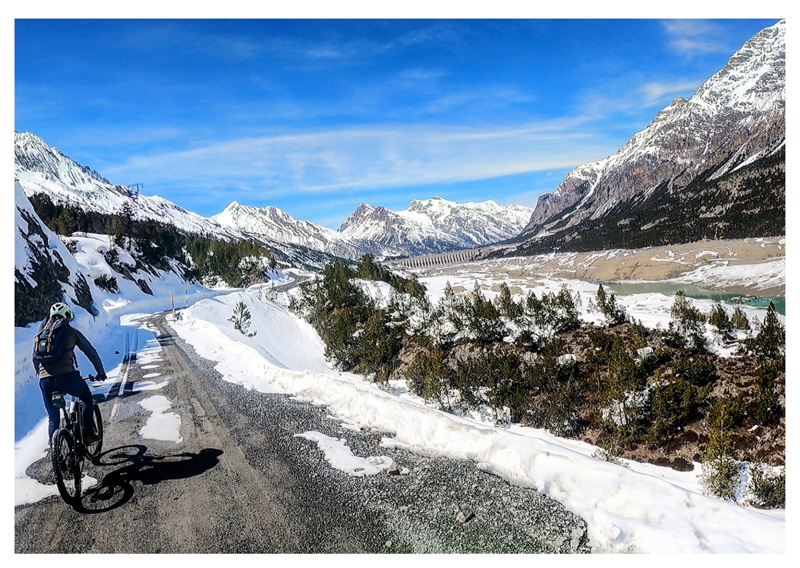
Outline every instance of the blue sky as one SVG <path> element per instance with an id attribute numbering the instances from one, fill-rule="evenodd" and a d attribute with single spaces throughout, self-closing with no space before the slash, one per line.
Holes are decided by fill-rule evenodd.
<path id="1" fill-rule="evenodd" d="M 159 195 L 202 215 L 213 215 L 235 200 L 247 205 L 280 207 L 295 217 L 335 228 L 362 202 L 404 210 L 410 200 L 438 196 L 457 201 L 495 201 L 533 206 L 540 192 L 554 190 L 572 167 L 612 154 L 676 97 L 690 97 L 748 38 L 777 19 L 761 20 L 286 20 L 17 20 L 15 24 L 15 130 L 33 132 L 66 154 L 120 184 L 144 183 L 143 194 Z"/>

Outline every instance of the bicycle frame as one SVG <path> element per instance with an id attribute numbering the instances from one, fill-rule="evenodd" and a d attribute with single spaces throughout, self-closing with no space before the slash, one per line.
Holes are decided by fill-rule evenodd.
<path id="1" fill-rule="evenodd" d="M 87 448 L 84 436 L 84 404 L 81 398 L 54 389 L 51 395 L 52 406 L 59 411 L 59 424 L 50 441 L 51 460 L 58 490 L 64 501 L 76 507 L 80 507 L 81 489 L 81 479 L 83 475 L 84 460 L 87 459 L 96 464 L 102 448 L 102 417 L 96 402 L 92 401 L 92 418 L 94 427 L 98 433 L 97 439 Z M 88 380 L 94 380 L 94 376 L 89 375 Z"/>
<path id="2" fill-rule="evenodd" d="M 61 417 L 59 423 L 59 428 L 65 428 L 71 435 L 76 447 L 77 458 L 81 460 L 84 456 L 85 445 L 83 435 L 83 414 L 82 409 L 83 403 L 78 398 L 59 391 L 54 391 L 51 399 L 55 407 L 59 409 Z"/>

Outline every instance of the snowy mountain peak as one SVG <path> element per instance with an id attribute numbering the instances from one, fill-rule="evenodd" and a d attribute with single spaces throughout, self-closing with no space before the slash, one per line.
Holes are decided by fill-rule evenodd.
<path id="1" fill-rule="evenodd" d="M 380 243 L 386 246 L 399 247 L 411 255 L 416 255 L 478 247 L 508 239 L 517 235 L 529 219 L 532 209 L 518 205 L 502 206 L 491 200 L 479 203 L 457 203 L 437 196 L 430 199 L 411 201 L 407 210 L 395 211 L 362 203 L 344 222 L 338 230 L 343 234 L 356 238 Z"/>
<path id="2" fill-rule="evenodd" d="M 722 107 L 728 107 L 739 112 L 764 111 L 770 106 L 779 106 L 785 99 L 785 88 L 780 88 L 785 82 L 785 42 L 786 26 L 784 20 L 759 32 L 744 44 L 729 60 L 725 67 L 716 73 L 697 90 L 689 102 L 703 107 L 718 110 Z"/>
<path id="3" fill-rule="evenodd" d="M 75 186 L 88 194 L 99 184 L 106 186 L 118 194 L 124 194 L 127 188 L 123 186 L 114 186 L 103 176 L 90 168 L 79 164 L 54 147 L 50 147 L 39 137 L 32 133 L 15 131 L 15 162 L 20 168 L 31 171 L 37 171 L 46 178 Z"/>
<path id="4" fill-rule="evenodd" d="M 689 239 L 735 237 L 766 236 L 782 230 L 761 207 L 759 211 L 764 218 L 745 230 L 737 219 L 748 218 L 756 202 L 785 203 L 785 185 L 781 155 L 785 147 L 785 22 L 781 21 L 759 32 L 730 58 L 726 66 L 701 85 L 690 99 L 678 98 L 659 112 L 645 129 L 635 135 L 613 155 L 574 168 L 554 192 L 542 194 L 520 239 L 546 240 L 527 246 L 531 251 L 551 247 L 573 247 L 646 246 Z M 687 231 L 684 214 L 677 211 L 687 203 L 687 195 L 680 190 L 691 186 L 699 207 L 704 226 Z M 737 198 L 728 198 L 719 183 L 729 184 Z M 729 175 L 745 176 L 741 182 L 723 181 Z M 644 237 L 633 220 L 651 232 L 652 237 Z M 760 185 L 754 180 L 763 175 L 769 186 Z M 748 230 L 767 233 L 749 235 Z"/>

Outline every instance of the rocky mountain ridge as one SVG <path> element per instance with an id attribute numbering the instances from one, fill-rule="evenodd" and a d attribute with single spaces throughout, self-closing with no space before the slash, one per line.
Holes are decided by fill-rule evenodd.
<path id="1" fill-rule="evenodd" d="M 344 221 L 339 230 L 344 235 L 381 244 L 387 247 L 403 250 L 409 256 L 414 256 L 480 247 L 514 237 L 525 225 L 531 213 L 532 209 L 518 205 L 503 206 L 494 201 L 458 203 L 437 196 L 431 199 L 412 201 L 406 210 L 396 211 L 363 203 Z"/>
<path id="2" fill-rule="evenodd" d="M 522 243 L 507 254 L 541 252 L 554 249 L 569 250 L 601 249 L 616 246 L 649 246 L 710 238 L 735 238 L 784 234 L 785 228 L 785 20 L 759 32 L 728 60 L 728 64 L 703 84 L 690 99 L 678 99 L 657 114 L 654 120 L 616 153 L 601 160 L 574 168 L 554 192 L 541 195 L 529 222 L 515 242 Z"/>

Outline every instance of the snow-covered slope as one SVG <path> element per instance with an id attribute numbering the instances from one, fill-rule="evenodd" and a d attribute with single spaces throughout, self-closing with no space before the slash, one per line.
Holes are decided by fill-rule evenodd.
<path id="1" fill-rule="evenodd" d="M 36 135 L 26 132 L 21 133 L 15 132 L 15 178 L 28 196 L 37 193 L 45 193 L 56 203 L 76 205 L 83 210 L 109 214 L 117 214 L 126 202 L 131 203 L 134 219 L 150 219 L 169 223 L 184 231 L 200 234 L 208 234 L 222 238 L 232 238 L 233 234 L 198 214 L 188 211 L 161 197 L 142 195 L 123 185 L 113 184 L 99 173 L 74 161 L 59 150 L 48 145 Z"/>
<path id="2" fill-rule="evenodd" d="M 784 155 L 785 143 L 785 20 L 759 32 L 731 57 L 726 66 L 702 85 L 690 100 L 678 99 L 657 114 L 649 126 L 637 134 L 616 153 L 599 161 L 582 165 L 572 171 L 555 191 L 541 196 L 521 238 L 536 239 L 548 238 L 553 246 L 569 246 L 601 235 L 621 233 L 617 240 L 624 240 L 627 229 L 634 238 L 645 229 L 654 235 L 653 244 L 680 242 L 681 235 L 703 237 L 768 236 L 757 232 L 773 232 L 781 227 L 763 217 L 775 216 L 774 202 L 785 201 Z M 754 234 L 726 235 L 741 217 L 745 217 Z M 686 224 L 700 218 L 704 226 L 695 231 L 686 229 Z M 771 207 L 761 208 L 766 201 Z"/>
<path id="3" fill-rule="evenodd" d="M 413 200 L 407 210 L 395 211 L 366 204 L 360 205 L 344 222 L 339 229 L 342 234 L 355 238 L 380 243 L 387 247 L 404 250 L 407 256 L 412 256 L 477 247 L 502 241 L 517 235 L 530 217 L 531 209 L 518 205 L 502 206 L 494 201 L 459 203 L 436 197 L 426 200 Z"/>
<path id="4" fill-rule="evenodd" d="M 60 301 L 65 301 L 90 313 L 96 313 L 93 293 L 96 289 L 93 283 L 86 278 L 79 268 L 74 258 L 59 238 L 42 223 L 19 184 L 15 183 L 15 325 L 24 325 L 32 321 L 44 318 L 51 304 Z"/>
<path id="5" fill-rule="evenodd" d="M 51 305 L 59 300 L 72 306 L 77 317 L 80 313 L 96 316 L 134 301 L 142 303 L 152 302 L 159 295 L 169 297 L 169 293 L 188 293 L 189 289 L 195 292 L 205 289 L 182 278 L 183 270 L 174 262 L 169 270 L 160 270 L 150 267 L 146 271 L 127 251 L 111 246 L 108 235 L 83 234 L 67 238 L 75 252 L 70 252 L 65 243 L 42 222 L 19 184 L 15 184 L 15 326 L 23 326 L 45 318 Z M 99 278 L 114 284 L 101 287 L 95 281 Z M 111 263 L 107 254 L 113 247 L 116 253 Z"/>

